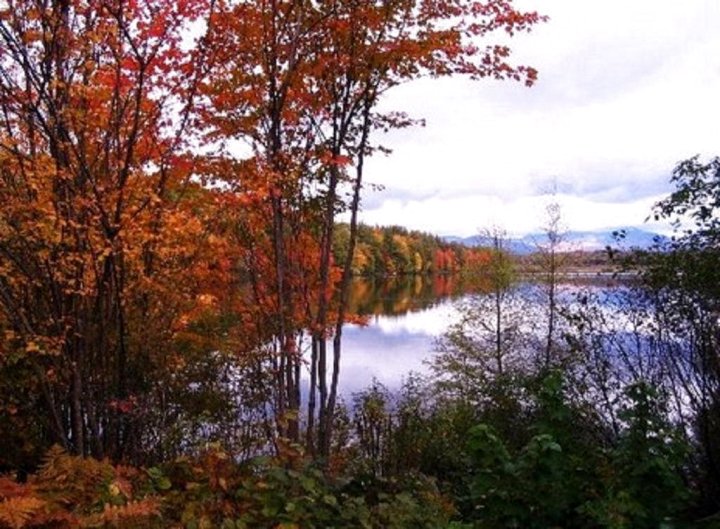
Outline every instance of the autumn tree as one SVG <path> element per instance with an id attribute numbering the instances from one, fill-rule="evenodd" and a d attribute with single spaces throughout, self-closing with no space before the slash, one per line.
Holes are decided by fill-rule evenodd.
<path id="1" fill-rule="evenodd" d="M 187 37 L 190 26 L 208 10 L 203 0 L 165 1 L 20 0 L 0 4 L 0 202 L 0 323 L 5 334 L 0 360 L 4 368 L 28 369 L 40 399 L 36 407 L 45 441 L 56 442 L 76 454 L 119 459 L 134 455 L 141 428 L 132 414 L 151 384 L 149 377 L 160 344 L 172 334 L 172 320 L 180 315 L 171 301 L 180 293 L 192 296 L 191 287 L 172 285 L 171 272 L 190 267 L 205 229 L 181 199 L 191 171 L 191 157 L 184 155 L 196 81 L 202 72 L 203 52 Z"/>
<path id="2" fill-rule="evenodd" d="M 354 249 L 357 239 L 357 218 L 366 157 L 381 148 L 371 142 L 372 132 L 411 125 L 413 121 L 403 114 L 376 111 L 381 95 L 397 85 L 424 76 L 467 75 L 473 78 L 515 79 L 531 85 L 537 75 L 533 69 L 508 63 L 509 48 L 499 45 L 480 46 L 481 39 L 491 33 L 525 31 L 542 18 L 535 13 L 521 13 L 507 1 L 470 2 L 451 0 L 436 2 L 398 0 L 307 3 L 295 0 L 264 0 L 257 2 L 222 2 L 214 21 L 212 39 L 219 66 L 205 87 L 207 140 L 216 150 L 219 169 L 214 171 L 239 193 L 257 213 L 248 212 L 243 228 L 253 248 L 247 262 L 259 280 L 256 300 L 273 326 L 275 339 L 273 367 L 277 375 L 277 413 L 295 415 L 299 409 L 300 348 L 297 339 L 302 329 L 308 329 L 312 338 L 307 442 L 310 449 L 327 456 L 337 392 L 342 332 Z M 345 263 L 334 263 L 331 248 L 337 213 L 348 209 L 350 214 L 350 229 Z M 239 140 L 250 146 L 244 157 L 227 146 Z M 293 419 L 283 434 L 299 439 L 298 423 Z M 327 349 L 327 336 L 333 335 L 332 361 Z M 272 269 L 272 280 L 266 277 L 266 269 Z"/>

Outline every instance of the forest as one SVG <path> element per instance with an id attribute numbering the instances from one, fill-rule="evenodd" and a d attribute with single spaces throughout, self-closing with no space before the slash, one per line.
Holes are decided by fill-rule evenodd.
<path id="1" fill-rule="evenodd" d="M 351 273 L 356 276 L 379 277 L 419 274 L 457 274 L 465 270 L 481 267 L 490 262 L 491 252 L 485 247 L 471 248 L 458 243 L 450 243 L 430 234 L 397 226 L 371 227 L 360 223 L 356 228 L 356 239 L 351 262 Z M 350 235 L 350 227 L 344 224 L 335 227 L 335 237 L 332 249 L 335 262 L 342 263 L 348 254 Z"/>
<path id="2" fill-rule="evenodd" d="M 455 76 L 533 85 L 538 72 L 512 60 L 507 40 L 546 21 L 538 12 L 520 10 L 509 0 L 319 0 L 11 0 L 0 3 L 0 528 L 140 527 L 233 528 L 603 528 L 718 527 L 720 520 L 720 382 L 717 260 L 720 159 L 689 158 L 671 172 L 675 190 L 652 214 L 675 223 L 676 236 L 652 251 L 624 254 L 618 263 L 638 276 L 617 303 L 625 317 L 609 318 L 592 291 L 568 302 L 558 288 L 562 258 L 551 243 L 539 270 L 543 309 L 531 323 L 509 303 L 517 291 L 513 264 L 500 246 L 472 250 L 398 228 L 371 228 L 358 222 L 367 158 L 391 153 L 379 140 L 385 132 L 420 125 L 420 119 L 381 107 L 383 94 L 416 79 Z M 348 399 L 339 389 L 344 325 L 372 312 L 349 303 L 354 276 L 396 276 L 428 273 L 449 292 L 447 277 L 478 278 L 485 293 L 463 308 L 466 315 L 442 336 L 427 379 L 411 377 L 398 393 L 376 384 Z"/>

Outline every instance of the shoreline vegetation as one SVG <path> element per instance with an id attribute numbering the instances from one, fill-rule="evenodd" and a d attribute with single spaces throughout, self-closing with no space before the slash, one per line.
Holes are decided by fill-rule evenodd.
<path id="1" fill-rule="evenodd" d="M 388 277 L 362 276 L 353 288 L 380 281 L 387 296 L 380 302 L 357 303 L 358 292 L 350 292 L 350 316 L 407 309 L 387 301 L 396 297 L 411 303 L 428 296 L 454 296 L 468 286 L 460 281 L 474 281 L 482 294 L 464 301 L 462 319 L 449 327 L 430 362 L 431 375 L 425 380 L 412 375 L 396 393 L 375 382 L 339 405 L 337 457 L 319 466 L 301 445 L 282 438 L 275 454 L 257 440 L 269 423 L 255 414 L 265 406 L 263 395 L 253 406 L 243 394 L 212 395 L 225 384 L 264 384 L 260 379 L 248 380 L 243 363 L 217 356 L 238 370 L 228 379 L 211 369 L 192 382 L 194 394 L 206 381 L 217 387 L 202 389 L 199 398 L 201 439 L 217 428 L 213 442 L 196 445 L 189 456 L 164 457 L 153 466 L 130 466 L 74 456 L 55 445 L 42 458 L 38 468 L 30 466 L 0 477 L 0 528 L 98 526 L 117 527 L 325 527 L 340 523 L 339 527 L 483 529 L 577 527 L 618 527 L 712 529 L 718 517 L 709 510 L 686 480 L 706 479 L 699 468 L 687 467 L 694 440 L 669 417 L 689 410 L 636 369 L 646 360 L 657 356 L 667 344 L 648 341 L 643 326 L 659 331 L 665 322 L 647 310 L 648 268 L 608 271 L 611 262 L 597 252 L 558 254 L 563 266 L 551 272 L 542 268 L 538 255 L 513 256 L 490 248 L 473 248 L 472 270 L 396 274 Z M 631 324 L 627 328 L 603 317 L 603 302 L 591 288 L 598 284 L 626 284 L 632 288 L 613 301 L 617 315 Z M 548 281 L 573 286 L 579 305 L 551 299 Z M 207 399 L 242 400 L 242 408 L 229 408 L 216 417 L 207 415 Z M 537 285 L 532 308 L 515 295 L 514 284 L 530 279 Z M 438 243 L 431 251 L 466 256 L 465 249 Z M 227 429 L 243 428 L 255 422 L 259 430 L 229 439 Z M 391 227 L 385 232 L 420 239 L 426 235 Z M 368 228 L 376 242 L 386 240 L 382 228 Z M 556 328 L 550 327 L 546 312 L 557 310 Z M 620 389 L 622 395 L 603 396 L 610 386 Z M 177 435 L 187 436 L 187 423 L 178 425 Z M 68 480 L 74 485 L 71 491 L 59 484 Z M 520 327 L 529 325 L 534 331 L 524 335 Z M 606 363 L 598 372 L 597 361 Z"/>
<path id="2" fill-rule="evenodd" d="M 483 245 L 468 246 L 460 242 L 448 242 L 435 235 L 398 226 L 372 226 L 360 224 L 358 228 L 358 241 L 352 262 L 352 272 L 355 277 L 386 278 L 418 274 L 481 274 L 483 270 L 487 270 L 494 253 L 500 252 L 507 256 L 517 274 L 540 275 L 544 273 L 543 257 L 547 252 L 547 245 L 540 241 L 535 249 L 518 254 L 506 249 L 495 250 L 492 246 L 492 240 Z M 563 274 L 569 275 L 614 274 L 629 274 L 621 269 L 624 256 L 633 253 L 632 249 L 621 252 L 608 250 L 579 250 L 557 251 Z M 333 252 L 336 262 L 341 262 L 347 254 L 348 225 L 341 224 L 336 227 L 336 238 L 333 245 Z"/>

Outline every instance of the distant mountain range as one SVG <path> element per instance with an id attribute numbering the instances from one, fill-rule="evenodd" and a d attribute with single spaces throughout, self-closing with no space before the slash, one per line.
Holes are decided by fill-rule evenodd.
<path id="1" fill-rule="evenodd" d="M 616 248 L 633 248 L 646 249 L 653 245 L 657 240 L 665 240 L 664 236 L 637 228 L 629 227 L 603 231 L 569 231 L 562 234 L 559 251 L 592 251 L 603 250 L 609 246 Z M 521 238 L 510 238 L 506 243 L 506 247 L 513 253 L 524 255 L 535 251 L 546 244 L 547 236 L 542 233 L 527 234 Z M 465 237 L 448 236 L 442 238 L 449 242 L 459 243 L 471 247 L 492 245 L 491 237 L 480 235 Z M 614 234 L 619 232 L 624 229 L 625 237 L 619 241 Z"/>

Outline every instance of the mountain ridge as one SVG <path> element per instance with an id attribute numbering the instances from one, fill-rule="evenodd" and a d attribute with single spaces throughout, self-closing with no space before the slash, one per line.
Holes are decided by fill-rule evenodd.
<path id="1" fill-rule="evenodd" d="M 633 227 L 620 227 L 612 229 L 604 230 L 582 231 L 577 230 L 564 232 L 560 235 L 559 251 L 567 252 L 574 251 L 594 251 L 605 250 L 608 246 L 616 248 L 627 249 L 633 248 L 644 249 L 650 248 L 658 241 L 666 240 L 666 237 L 657 233 Z M 507 237 L 506 246 L 510 252 L 523 255 L 531 253 L 544 246 L 548 236 L 540 231 L 520 237 Z M 492 236 L 480 235 L 466 237 L 450 236 L 441 237 L 446 242 L 462 244 L 469 247 L 486 246 L 492 245 Z M 624 236 L 618 235 L 624 232 Z"/>

